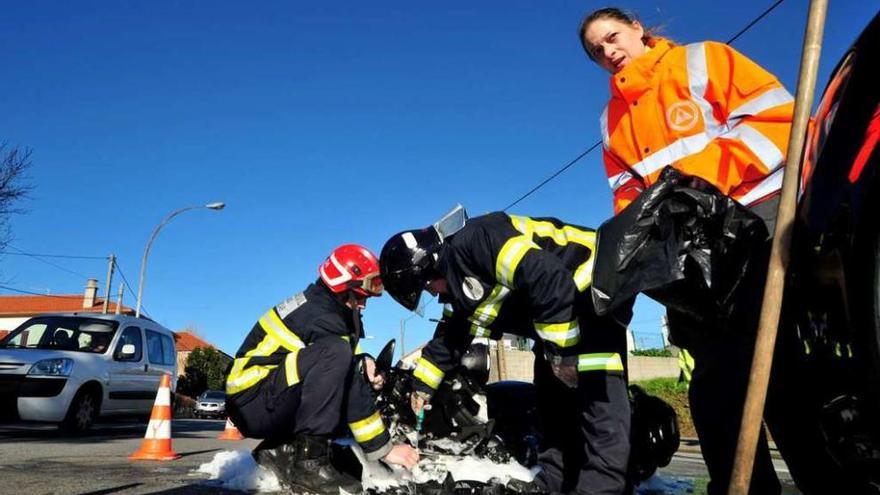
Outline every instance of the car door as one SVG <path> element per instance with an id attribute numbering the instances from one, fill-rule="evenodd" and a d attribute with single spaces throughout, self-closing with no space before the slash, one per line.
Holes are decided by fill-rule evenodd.
<path id="1" fill-rule="evenodd" d="M 110 373 L 110 383 L 108 387 L 107 410 L 122 411 L 129 411 L 142 410 L 146 402 L 148 412 L 155 397 L 155 388 L 151 397 L 149 391 L 149 384 L 145 376 L 147 367 L 141 327 L 129 326 L 122 330 L 113 351 L 113 362 Z M 133 345 L 136 350 L 132 356 L 122 356 L 122 347 L 128 344 Z"/>
<path id="2" fill-rule="evenodd" d="M 172 382 L 176 382 L 176 354 L 172 338 L 164 333 L 149 329 L 145 329 L 148 369 L 147 373 L 148 379 L 154 391 L 158 389 L 162 375 L 167 374 L 171 376 Z"/>

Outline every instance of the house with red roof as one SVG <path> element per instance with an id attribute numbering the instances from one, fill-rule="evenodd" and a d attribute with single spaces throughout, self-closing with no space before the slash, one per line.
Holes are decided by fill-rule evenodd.
<path id="1" fill-rule="evenodd" d="M 224 366 L 228 365 L 232 361 L 232 357 L 205 341 L 200 337 L 191 331 L 187 330 L 175 332 L 175 344 L 177 352 L 177 356 L 178 374 L 182 377 L 185 373 L 185 369 L 187 360 L 191 352 L 197 348 L 201 348 L 205 349 L 210 348 L 214 349 L 220 353 L 223 358 Z"/>

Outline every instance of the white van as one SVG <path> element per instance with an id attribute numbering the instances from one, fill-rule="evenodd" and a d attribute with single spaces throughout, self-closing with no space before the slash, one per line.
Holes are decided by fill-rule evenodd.
<path id="1" fill-rule="evenodd" d="M 117 315 L 67 313 L 36 316 L 26 321 L 0 341 L 0 421 L 9 420 L 56 422 L 65 430 L 79 432 L 88 429 L 97 417 L 113 415 L 148 415 L 151 411 L 162 374 L 171 374 L 173 392 L 177 383 L 177 364 L 173 332 L 148 319 Z"/>

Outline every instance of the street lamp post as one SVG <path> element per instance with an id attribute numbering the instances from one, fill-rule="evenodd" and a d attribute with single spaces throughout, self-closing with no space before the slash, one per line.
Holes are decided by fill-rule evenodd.
<path id="1" fill-rule="evenodd" d="M 155 227 L 150 236 L 145 247 L 142 260 L 138 286 L 138 290 L 136 304 L 136 317 L 140 316 L 141 305 L 142 299 L 146 268 L 148 256 L 153 242 L 162 228 L 176 216 L 184 212 L 196 209 L 202 209 L 221 210 L 225 207 L 225 203 L 221 202 L 215 202 L 204 205 L 186 207 L 174 211 L 169 214 Z"/>

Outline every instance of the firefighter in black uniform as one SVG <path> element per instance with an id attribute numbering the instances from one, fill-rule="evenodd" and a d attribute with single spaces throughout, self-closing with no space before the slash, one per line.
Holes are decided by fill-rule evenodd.
<path id="1" fill-rule="evenodd" d="M 361 491 L 359 481 L 336 470 L 330 463 L 330 442 L 344 420 L 369 461 L 379 459 L 410 468 L 418 461 L 418 453 L 408 445 L 393 445 L 377 409 L 371 391 L 371 385 L 380 387 L 383 377 L 376 373 L 372 358 L 364 358 L 368 376 L 357 372 L 360 353 L 356 342 L 362 336 L 360 314 L 368 297 L 381 295 L 382 285 L 375 255 L 362 246 L 350 244 L 338 247 L 319 268 L 320 278 L 303 292 L 293 296 L 267 311 L 254 326 L 239 349 L 226 381 L 228 415 L 242 433 L 249 437 L 266 439 L 254 452 L 257 461 L 273 470 L 284 483 L 311 492 L 338 493 L 338 486 L 354 493 Z"/>
<path id="2" fill-rule="evenodd" d="M 449 371 L 457 365 L 473 337 L 500 338 L 504 332 L 535 339 L 535 376 L 543 440 L 538 461 L 543 470 L 525 491 L 619 494 L 625 491 L 629 451 L 630 409 L 625 378 L 626 328 L 612 318 L 596 316 L 589 293 L 596 236 L 593 230 L 563 223 L 555 218 L 529 218 L 497 212 L 470 219 L 457 232 L 441 234 L 437 227 L 401 232 L 387 241 L 380 255 L 381 274 L 388 293 L 407 309 L 416 310 L 422 290 L 428 290 L 447 306 L 433 338 L 426 346 L 416 364 L 412 407 L 418 413 Z"/>

